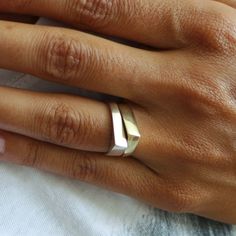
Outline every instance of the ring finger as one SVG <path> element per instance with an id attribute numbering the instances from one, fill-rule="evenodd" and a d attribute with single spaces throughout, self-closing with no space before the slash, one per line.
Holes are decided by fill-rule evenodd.
<path id="1" fill-rule="evenodd" d="M 4 88 L 0 88 L 0 129 L 1 129 L 28 136 L 44 141 L 76 149 L 98 152 L 107 152 L 110 146 L 110 142 L 112 133 L 112 123 L 109 108 L 105 103 L 84 98 L 66 95 L 53 94 L 43 94 L 14 89 Z"/>
<path id="2" fill-rule="evenodd" d="M 40 78 L 49 80 L 102 93 L 108 94 L 133 100 L 143 97 L 143 92 L 136 88 L 143 87 L 149 82 L 151 77 L 154 78 L 158 72 L 157 64 L 168 64 L 168 58 L 176 58 L 170 54 L 156 53 L 130 47 L 109 41 L 104 39 L 80 32 L 58 28 L 35 26 L 0 21 L 0 29 L 1 33 L 0 42 L 0 49 L 1 53 L 0 62 L 0 67 L 5 69 L 14 70 L 35 75 Z"/>

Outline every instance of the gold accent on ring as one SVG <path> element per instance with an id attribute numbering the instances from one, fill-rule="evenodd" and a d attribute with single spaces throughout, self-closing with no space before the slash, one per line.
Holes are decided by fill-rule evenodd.
<path id="1" fill-rule="evenodd" d="M 128 141 L 128 146 L 124 153 L 124 156 L 131 156 L 134 152 L 136 148 L 137 147 L 141 137 L 137 124 L 134 114 L 130 106 L 125 104 L 119 104 L 119 108 L 122 116 L 125 128 L 127 141 Z"/>

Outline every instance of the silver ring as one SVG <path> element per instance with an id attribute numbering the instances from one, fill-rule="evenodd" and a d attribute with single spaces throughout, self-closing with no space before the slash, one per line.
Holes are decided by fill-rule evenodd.
<path id="1" fill-rule="evenodd" d="M 126 137 L 126 135 L 123 123 L 122 116 L 119 109 L 118 105 L 115 103 L 109 103 L 110 107 L 112 116 L 113 130 L 113 142 L 112 146 L 107 154 L 109 156 L 123 156 L 125 152 L 128 147 L 128 143 Z"/>

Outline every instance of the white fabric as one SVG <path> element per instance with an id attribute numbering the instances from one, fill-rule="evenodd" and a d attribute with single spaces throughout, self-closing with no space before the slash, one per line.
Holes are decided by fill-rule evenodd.
<path id="1" fill-rule="evenodd" d="M 157 235 L 198 235 L 200 222 L 199 224 L 198 218 L 185 216 L 171 215 L 164 212 L 156 210 L 142 203 L 128 197 L 114 193 L 77 181 L 72 180 L 37 170 L 12 164 L 0 163 L 0 235 L 3 236 L 55 236 L 126 236 L 130 235 L 134 236 Z M 50 91 L 79 92 L 70 88 L 57 85 L 37 79 L 31 76 L 8 71 L 0 70 L 0 85 L 4 85 L 37 90 Z M 229 229 L 219 225 L 218 232 L 228 232 Z M 213 235 L 211 227 L 206 227 L 211 236 Z"/>

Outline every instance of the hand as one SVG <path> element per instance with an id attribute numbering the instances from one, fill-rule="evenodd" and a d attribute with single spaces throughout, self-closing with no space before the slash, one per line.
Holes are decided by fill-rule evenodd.
<path id="1" fill-rule="evenodd" d="M 36 26 L 0 21 L 0 67 L 31 74 L 49 80 L 123 98 L 133 109 L 142 137 L 133 157 L 121 158 L 106 156 L 112 135 L 112 127 L 111 116 L 108 105 L 104 102 L 63 94 L 45 94 L 6 88 L 0 88 L 0 112 L 1 144 L 1 160 L 34 167 L 91 183 L 146 201 L 156 207 L 170 211 L 192 213 L 228 223 L 236 223 L 236 57 L 236 17 L 235 0 L 222 1 L 202 0 L 155 1 L 151 0 L 71 1 L 12 0 L 0 2 L 0 11 L 46 16 L 70 23 L 77 27 L 135 41 L 150 46 L 150 50 L 126 46 L 102 38 L 78 31 L 59 28 Z"/>

